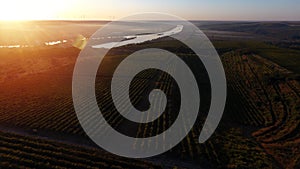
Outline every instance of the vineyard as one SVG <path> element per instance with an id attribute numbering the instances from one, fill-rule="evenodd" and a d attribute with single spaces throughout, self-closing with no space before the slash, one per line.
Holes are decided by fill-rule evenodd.
<path id="1" fill-rule="evenodd" d="M 231 118 L 243 125 L 250 126 L 254 129 L 251 135 L 266 151 L 268 154 L 273 156 L 280 164 L 284 168 L 299 168 L 300 145 L 300 136 L 299 132 L 300 122 L 300 108 L 299 110 L 300 101 L 299 92 L 300 86 L 298 81 L 294 80 L 291 72 L 268 60 L 254 54 L 245 54 L 241 49 L 240 51 L 230 52 L 226 54 L 222 57 L 230 87 L 241 99 L 233 99 L 239 103 L 232 107 L 235 113 L 231 113 Z"/>
<path id="2" fill-rule="evenodd" d="M 201 106 L 198 119 L 194 127 L 181 143 L 163 155 L 178 162 L 174 166 L 182 161 L 191 161 L 197 165 L 209 168 L 296 168 L 300 168 L 300 113 L 300 87 L 299 82 L 295 80 L 292 72 L 258 55 L 240 50 L 227 51 L 221 56 L 228 83 L 228 100 L 222 121 L 214 135 L 205 144 L 198 144 L 198 138 L 209 106 L 210 90 L 207 73 L 195 55 L 183 45 L 175 42 L 170 38 L 163 41 L 149 42 L 158 48 L 166 49 L 173 52 L 189 65 L 196 77 L 201 92 Z M 19 135 L 0 131 L 1 157 L 0 166 L 4 168 L 140 168 L 161 168 L 165 164 L 161 162 L 157 165 L 148 161 L 124 159 L 108 153 L 98 148 L 92 148 L 85 145 L 73 145 L 39 138 L 40 133 L 59 133 L 68 137 L 89 140 L 80 126 L 73 107 L 72 94 L 72 74 L 76 57 L 70 57 L 68 63 L 49 70 L 1 82 L 0 109 L 0 126 L 15 128 L 24 133 Z M 124 53 L 129 54 L 139 49 L 147 48 L 150 43 L 138 45 L 127 47 L 125 52 L 122 48 L 111 52 L 103 61 L 95 82 L 96 87 L 95 91 L 99 107 L 106 121 L 114 128 L 120 132 L 132 137 L 141 138 L 153 136 L 160 134 L 171 126 L 177 117 L 175 110 L 179 110 L 180 100 L 180 92 L 175 80 L 167 73 L 154 69 L 140 72 L 132 81 L 130 85 L 130 98 L 133 105 L 140 110 L 147 110 L 149 106 L 148 95 L 152 89 L 161 89 L 168 97 L 166 110 L 159 118 L 152 122 L 143 124 L 134 123 L 126 119 L 118 113 L 112 100 L 110 88 L 113 71 L 125 56 Z M 108 130 L 103 121 L 92 125 L 95 129 L 94 135 L 99 131 L 105 135 Z M 169 60 L 165 60 L 166 66 L 170 72 L 181 72 Z M 150 142 L 137 142 L 132 146 L 139 149 L 146 149 Z M 155 100 L 156 110 L 161 109 L 161 100 Z M 121 104 L 124 111 L 130 112 L 130 106 Z M 85 122 L 91 121 L 94 117 L 87 115 Z M 179 133 L 185 132 L 187 127 L 183 125 Z M 91 98 L 86 98 L 81 102 L 89 103 Z M 120 95 L 118 99 L 122 100 L 126 98 L 125 95 Z M 125 85 L 121 85 L 119 91 L 125 90 Z M 163 145 L 166 150 L 172 145 Z M 158 140 L 151 140 L 158 146 Z M 148 114 L 144 119 L 149 119 L 151 114 Z M 185 119 L 188 123 L 192 119 Z M 92 111 L 87 107 L 87 111 Z"/>
<path id="3" fill-rule="evenodd" d="M 112 168 L 117 169 L 126 168 L 130 169 L 135 168 L 137 169 L 142 168 L 162 168 L 149 162 L 137 160 L 129 160 L 124 158 L 120 158 L 104 152 L 94 149 L 87 149 L 79 146 L 62 144 L 30 137 L 31 138 L 17 135 L 0 132 L 0 138 L 1 142 L 0 153 L 1 157 L 0 166 L 4 168 L 49 168 Z"/>

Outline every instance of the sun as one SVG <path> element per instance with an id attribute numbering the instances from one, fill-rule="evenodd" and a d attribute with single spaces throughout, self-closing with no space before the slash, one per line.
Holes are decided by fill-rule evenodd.
<path id="1" fill-rule="evenodd" d="M 58 18 L 61 12 L 63 12 L 64 8 L 66 8 L 71 1 L 72 0 L 3 0 L 2 2 L 1 0 L 0 11 L 0 20 L 36 20 L 51 19 Z"/>

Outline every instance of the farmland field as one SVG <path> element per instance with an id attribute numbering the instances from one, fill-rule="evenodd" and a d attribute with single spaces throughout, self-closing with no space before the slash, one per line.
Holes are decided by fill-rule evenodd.
<path id="1" fill-rule="evenodd" d="M 84 132 L 79 123 L 74 110 L 72 96 L 72 78 L 74 66 L 80 50 L 71 45 L 78 34 L 88 37 L 104 24 L 103 22 L 77 22 L 41 21 L 25 24 L 26 32 L 7 26 L 1 28 L 6 37 L 0 41 L 0 74 L 0 156 L 0 168 L 237 168 L 262 168 L 266 169 L 273 168 L 300 168 L 300 86 L 299 82 L 300 72 L 300 56 L 298 33 L 294 27 L 285 26 L 293 23 L 287 23 L 278 31 L 282 23 L 198 22 L 193 23 L 206 33 L 218 51 L 225 70 L 228 88 L 228 93 L 225 111 L 219 127 L 210 139 L 203 144 L 198 143 L 198 138 L 209 107 L 210 89 L 208 76 L 201 62 L 197 60 L 197 56 L 184 45 L 175 41 L 171 38 L 160 39 L 136 45 L 131 45 L 114 49 L 108 53 L 101 66 L 102 71 L 97 74 L 95 91 L 99 107 L 103 115 L 110 125 L 120 132 L 133 137 L 141 138 L 153 136 L 161 133 L 172 125 L 177 115 L 173 111 L 179 109 L 180 102 L 179 97 L 180 93 L 177 85 L 173 78 L 168 74 L 155 69 L 140 72 L 131 83 L 130 99 L 134 106 L 142 110 L 149 108 L 148 94 L 153 89 L 162 89 L 168 98 L 168 105 L 163 115 L 153 122 L 140 124 L 130 122 L 120 115 L 113 104 L 110 91 L 110 83 L 114 69 L 126 56 L 136 50 L 154 46 L 171 51 L 187 63 L 195 75 L 200 89 L 201 97 L 201 106 L 196 124 L 182 142 L 172 149 L 157 157 L 142 159 L 130 159 L 122 158 L 107 152 L 95 145 Z M 29 38 L 37 40 L 32 47 L 28 46 L 9 48 L 9 44 L 18 44 L 27 45 Z M 135 142 L 135 148 L 145 149 L 149 143 L 145 142 Z M 95 126 L 95 130 L 105 133 L 108 129 L 100 123 Z M 47 46 L 44 42 L 51 42 L 61 40 L 60 44 Z M 169 64 L 168 69 L 173 72 L 179 71 L 176 66 Z M 20 39 L 16 39 L 11 32 L 25 35 Z M 30 32 L 32 25 L 38 25 L 39 31 Z M 281 32 L 282 28 L 286 30 L 286 36 Z M 86 122 L 94 118 L 86 116 Z M 127 105 L 123 105 L 124 109 L 130 111 Z M 86 98 L 85 102 L 89 102 L 91 98 Z M 61 28 L 58 33 L 55 28 Z M 167 148 L 171 145 L 163 145 Z"/>

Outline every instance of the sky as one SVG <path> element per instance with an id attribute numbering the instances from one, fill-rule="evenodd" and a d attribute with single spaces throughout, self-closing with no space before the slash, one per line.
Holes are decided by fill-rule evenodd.
<path id="1" fill-rule="evenodd" d="M 0 20 L 21 20 L 44 19 L 98 19 L 111 20 L 121 18 L 135 13 L 146 12 L 159 12 L 172 14 L 188 20 L 295 20 L 300 21 L 300 0 L 25 0 L 2 0 L 0 8 Z"/>

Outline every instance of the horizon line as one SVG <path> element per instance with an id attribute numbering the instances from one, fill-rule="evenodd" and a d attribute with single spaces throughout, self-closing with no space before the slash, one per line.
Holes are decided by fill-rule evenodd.
<path id="1" fill-rule="evenodd" d="M 37 19 L 19 20 L 1 20 L 0 18 L 0 22 L 33 22 L 50 21 L 75 21 L 82 22 L 86 21 L 87 22 L 91 21 L 98 22 L 102 21 L 103 22 L 108 22 L 119 21 L 116 19 L 117 20 L 101 19 Z M 256 19 L 250 20 L 252 19 L 246 20 L 234 20 L 236 19 L 230 20 L 222 20 L 204 19 L 190 19 L 186 21 L 191 21 L 191 22 L 195 21 L 212 22 L 300 22 L 300 20 L 264 20 L 254 20 Z M 152 20 L 155 21 L 165 21 L 163 20 Z M 167 21 L 175 21 L 173 20 L 164 20 Z"/>

